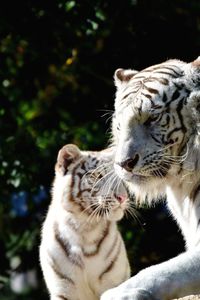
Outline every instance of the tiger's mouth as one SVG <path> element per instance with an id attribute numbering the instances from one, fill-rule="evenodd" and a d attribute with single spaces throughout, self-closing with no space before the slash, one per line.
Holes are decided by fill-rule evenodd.
<path id="1" fill-rule="evenodd" d="M 118 177 L 126 182 L 133 182 L 137 184 L 141 184 L 146 182 L 154 178 L 163 178 L 167 175 L 170 168 L 170 164 L 163 163 L 162 165 L 162 163 L 155 168 L 149 169 L 148 173 L 146 172 L 145 174 L 141 172 L 142 173 L 131 171 L 133 172 L 129 172 L 122 168 L 118 165 L 116 163 L 115 167 L 116 175 L 117 173 Z"/>
<path id="2" fill-rule="evenodd" d="M 167 175 L 169 170 L 171 166 L 170 164 L 165 162 L 161 162 L 159 166 L 155 169 L 151 171 L 151 176 L 159 178 L 163 178 Z"/>
<path id="3" fill-rule="evenodd" d="M 149 176 L 137 173 L 131 172 L 129 172 L 124 169 L 117 164 L 115 164 L 115 171 L 118 177 L 124 181 L 127 182 L 137 181 L 136 182 L 147 180 L 147 179 Z"/>
<path id="4" fill-rule="evenodd" d="M 132 173 L 132 178 L 137 181 L 142 181 L 146 180 L 151 176 L 147 175 L 143 175 L 135 173 Z"/>

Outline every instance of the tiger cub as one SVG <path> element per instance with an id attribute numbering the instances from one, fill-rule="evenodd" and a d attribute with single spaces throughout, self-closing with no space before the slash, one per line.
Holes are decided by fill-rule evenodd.
<path id="1" fill-rule="evenodd" d="M 72 144 L 67 144 L 59 152 L 55 169 L 55 178 L 52 191 L 52 202 L 49 208 L 46 219 L 43 226 L 40 250 L 40 258 L 41 266 L 46 284 L 51 296 L 51 300 L 92 300 L 99 299 L 101 294 L 106 290 L 119 284 L 129 278 L 130 274 L 130 269 L 124 244 L 120 234 L 118 230 L 116 221 L 120 220 L 123 216 L 126 209 L 128 209 L 129 203 L 127 192 L 122 183 L 117 180 L 112 169 L 112 150 L 105 150 L 98 152 L 84 151 L 80 151 L 78 147 Z"/>

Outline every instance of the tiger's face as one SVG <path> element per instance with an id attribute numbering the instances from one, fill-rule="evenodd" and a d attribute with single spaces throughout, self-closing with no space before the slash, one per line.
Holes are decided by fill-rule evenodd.
<path id="1" fill-rule="evenodd" d="M 79 148 L 70 144 L 63 147 L 60 151 L 58 156 L 58 160 L 56 168 L 57 172 L 57 177 L 62 179 L 63 201 L 67 207 L 68 210 L 72 211 L 81 217 L 85 216 L 89 222 L 98 221 L 101 219 L 118 220 L 122 218 L 126 209 L 128 208 L 128 203 L 129 203 L 127 191 L 123 183 L 115 174 L 113 170 L 113 151 L 111 150 L 97 152 L 87 151 L 80 151 Z"/>
<path id="2" fill-rule="evenodd" d="M 176 60 L 171 60 L 164 63 L 150 67 L 140 72 L 118 69 L 115 74 L 115 81 L 117 86 L 117 90 L 115 104 L 115 113 L 113 117 L 112 127 L 113 131 L 113 143 L 116 147 L 115 160 L 115 170 L 119 177 L 127 182 L 134 192 L 145 190 L 159 189 L 166 180 L 166 179 L 179 173 L 183 167 L 188 157 L 188 148 L 189 142 L 196 133 L 196 126 L 194 117 L 198 101 L 200 101 L 199 90 L 199 84 L 197 78 L 200 78 L 200 62 L 194 62 L 189 64 Z"/>

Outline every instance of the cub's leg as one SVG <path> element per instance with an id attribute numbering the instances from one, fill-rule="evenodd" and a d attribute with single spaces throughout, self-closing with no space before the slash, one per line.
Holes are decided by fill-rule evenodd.
<path id="1" fill-rule="evenodd" d="M 42 269 L 45 281 L 51 297 L 49 298 L 52 300 L 80 300 L 77 293 L 78 289 L 76 281 L 79 275 L 80 270 L 66 262 L 63 256 L 55 255 L 56 252 L 52 253 L 46 249 L 41 246 L 40 251 L 40 257 Z"/>

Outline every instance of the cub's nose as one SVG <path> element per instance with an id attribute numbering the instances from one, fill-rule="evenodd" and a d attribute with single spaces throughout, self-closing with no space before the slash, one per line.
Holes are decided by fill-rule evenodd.
<path id="1" fill-rule="evenodd" d="M 133 158 L 129 158 L 123 161 L 116 163 L 119 165 L 126 170 L 126 171 L 131 172 L 139 160 L 139 156 L 137 153 Z"/>
<path id="2" fill-rule="evenodd" d="M 122 194 L 120 195 L 115 195 L 116 199 L 120 202 L 118 203 L 122 203 L 120 204 L 124 203 L 126 201 L 127 197 L 128 196 Z"/>

